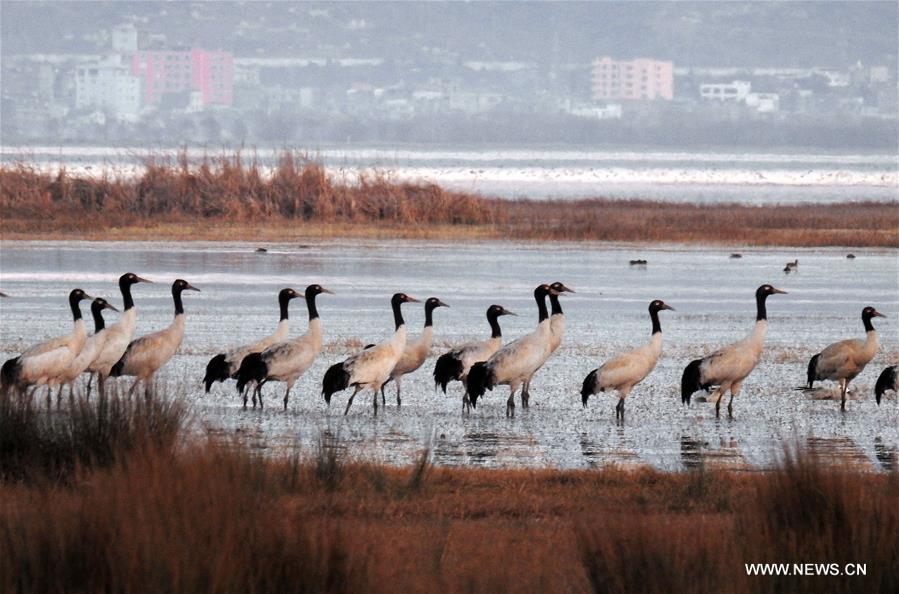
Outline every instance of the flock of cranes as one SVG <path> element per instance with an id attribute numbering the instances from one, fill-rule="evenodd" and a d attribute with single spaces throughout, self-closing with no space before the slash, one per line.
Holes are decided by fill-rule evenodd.
<path id="1" fill-rule="evenodd" d="M 4 394 L 13 389 L 26 393 L 46 386 L 49 401 L 55 388 L 59 399 L 66 385 L 73 394 L 75 379 L 88 373 L 88 389 L 95 376 L 102 395 L 109 377 L 132 376 L 131 395 L 142 381 L 148 391 L 154 375 L 177 353 L 185 334 L 182 293 L 200 290 L 179 278 L 171 286 L 175 318 L 166 329 L 135 339 L 136 313 L 131 291 L 135 284 L 152 282 L 128 272 L 118 279 L 124 308 L 118 321 L 107 328 L 102 314 L 106 310 L 119 310 L 102 298 L 92 298 L 79 288 L 71 291 L 68 302 L 74 322 L 71 333 L 35 345 L 4 363 L 0 372 Z M 469 414 L 486 392 L 503 385 L 509 387 L 505 416 L 514 417 L 516 392 L 524 409 L 529 407 L 531 380 L 562 343 L 566 322 L 559 297 L 574 291 L 560 282 L 536 286 L 533 293 L 538 313 L 537 325 L 532 332 L 504 344 L 499 317 L 514 314 L 500 305 L 491 305 L 486 313 L 491 335 L 481 341 L 463 344 L 439 356 L 433 371 L 434 384 L 445 392 L 452 381 L 460 381 L 463 388 L 462 411 Z M 234 379 L 246 409 L 249 394 L 254 407 L 263 405 L 263 387 L 271 381 L 285 384 L 283 404 L 286 411 L 292 386 L 313 364 L 323 347 L 323 332 L 316 299 L 332 291 L 313 283 L 303 293 L 308 314 L 308 328 L 304 334 L 289 338 L 289 305 L 302 294 L 288 287 L 279 292 L 280 321 L 272 335 L 218 354 L 209 361 L 203 381 L 207 393 L 216 383 Z M 397 407 L 401 405 L 401 378 L 421 368 L 431 351 L 435 309 L 449 306 L 433 296 L 425 301 L 425 326 L 419 338 L 409 340 L 401 306 L 419 301 L 401 292 L 390 298 L 395 331 L 387 340 L 367 347 L 328 368 L 322 381 L 322 396 L 329 405 L 334 394 L 353 388 L 343 414 L 347 414 L 358 392 L 371 389 L 373 409 L 377 415 L 380 394 L 381 404 L 386 406 L 385 387 L 390 381 L 396 384 Z M 766 283 L 756 290 L 756 321 L 748 337 L 688 363 L 681 378 L 681 401 L 687 406 L 697 391 L 711 391 L 718 417 L 722 400 L 729 391 L 728 412 L 732 416 L 734 398 L 760 361 L 768 325 L 766 305 L 769 296 L 787 293 Z M 662 353 L 662 333 L 659 312 L 675 309 L 660 300 L 653 300 L 648 308 L 652 329 L 648 343 L 614 357 L 588 373 L 581 387 L 582 404 L 586 409 L 590 395 L 606 392 L 617 392 L 616 420 L 624 419 L 624 402 L 630 392 L 652 372 Z M 808 361 L 807 389 L 820 379 L 838 382 L 843 411 L 849 384 L 876 355 L 879 345 L 872 319 L 883 315 L 870 306 L 861 310 L 866 340 L 850 339 L 831 344 Z M 897 389 L 897 365 L 884 368 L 874 388 L 878 405 L 885 392 Z M 80 303 L 89 299 L 95 332 L 88 337 Z"/>

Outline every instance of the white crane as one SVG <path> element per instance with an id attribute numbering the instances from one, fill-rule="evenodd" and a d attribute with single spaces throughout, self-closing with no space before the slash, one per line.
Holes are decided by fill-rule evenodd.
<path id="1" fill-rule="evenodd" d="M 624 402 L 633 387 L 645 379 L 654 368 L 661 354 L 662 346 L 662 332 L 658 314 L 661 310 L 675 310 L 661 300 L 653 300 L 648 309 L 652 324 L 652 334 L 649 342 L 633 350 L 613 358 L 588 374 L 583 382 L 581 393 L 583 407 L 586 408 L 590 396 L 604 391 L 617 391 L 619 400 L 616 406 L 616 420 L 624 420 Z"/>
<path id="2" fill-rule="evenodd" d="M 498 320 L 498 316 L 509 315 L 518 315 L 495 303 L 487 309 L 486 316 L 491 329 L 491 336 L 486 340 L 468 343 L 458 347 L 440 356 L 437 360 L 433 374 L 435 381 L 435 387 L 439 385 L 445 394 L 448 383 L 454 380 L 461 381 L 465 390 L 463 401 L 463 412 L 470 406 L 467 388 L 467 381 L 469 370 L 474 363 L 486 361 L 502 346 L 502 333 Z"/>
<path id="3" fill-rule="evenodd" d="M 128 393 L 132 394 L 142 380 L 144 383 L 145 393 L 149 394 L 151 380 L 157 371 L 171 359 L 180 347 L 185 332 L 185 319 L 182 301 L 182 291 L 201 291 L 183 279 L 176 279 L 172 285 L 172 294 L 174 305 L 174 319 L 167 328 L 142 337 L 131 342 L 119 361 L 111 369 L 110 375 L 114 377 L 131 376 L 136 378 Z"/>
<path id="4" fill-rule="evenodd" d="M 681 395 L 683 404 L 689 404 L 693 393 L 700 390 L 707 390 L 713 386 L 718 386 L 712 396 L 716 404 L 716 418 L 720 413 L 720 403 L 726 392 L 730 391 L 731 396 L 728 405 L 728 412 L 731 417 L 733 398 L 738 394 L 745 379 L 757 365 L 760 359 L 767 329 L 766 299 L 773 294 L 785 294 L 787 293 L 768 284 L 759 287 L 756 292 L 757 317 L 755 325 L 750 335 L 742 340 L 724 347 L 703 358 L 692 361 L 684 370 L 681 382 Z"/>
<path id="5" fill-rule="evenodd" d="M 150 280 L 140 277 L 133 273 L 129 272 L 120 276 L 118 283 L 123 299 L 123 312 L 118 321 L 106 329 L 107 337 L 103 348 L 98 356 L 88 368 L 88 372 L 97 374 L 99 391 L 103 393 L 106 378 L 110 375 L 112 367 L 121 359 L 133 338 L 136 325 L 136 312 L 131 292 L 132 286 L 139 283 L 153 283 Z M 90 378 L 87 389 L 90 390 Z"/>
<path id="6" fill-rule="evenodd" d="M 119 310 L 102 298 L 95 298 L 91 304 L 91 311 L 94 323 L 94 333 L 87 338 L 79 353 L 57 379 L 59 386 L 58 401 L 61 396 L 64 387 L 69 386 L 70 395 L 74 393 L 73 386 L 75 381 L 96 359 L 102 351 L 108 337 L 108 333 L 102 313 L 104 309 L 118 312 Z"/>
<path id="7" fill-rule="evenodd" d="M 373 408 L 376 416 L 378 405 L 378 393 L 381 387 L 389 378 L 391 372 L 403 353 L 406 345 L 406 330 L 401 308 L 403 303 L 420 301 L 401 293 L 397 293 L 392 296 L 391 303 L 396 331 L 390 339 L 380 344 L 365 349 L 351 356 L 344 361 L 331 366 L 324 375 L 322 386 L 322 394 L 328 405 L 333 394 L 353 385 L 354 391 L 348 400 L 344 414 L 347 414 L 357 393 L 366 387 L 373 390 Z"/>
<path id="8" fill-rule="evenodd" d="M 393 380 L 396 384 L 397 394 L 397 407 L 401 406 L 401 381 L 403 376 L 413 372 L 419 368 L 430 354 L 433 337 L 433 310 L 438 307 L 450 307 L 435 297 L 430 297 L 425 302 L 425 319 L 423 331 L 417 340 L 407 342 L 403 354 L 391 372 L 387 381 L 381 387 L 382 404 L 386 405 L 384 392 L 386 384 Z"/>
<path id="9" fill-rule="evenodd" d="M 863 308 L 861 316 L 866 333 L 866 340 L 850 339 L 833 343 L 810 359 L 807 371 L 808 389 L 813 388 L 814 381 L 821 380 L 830 380 L 837 381 L 839 385 L 841 398 L 841 410 L 845 411 L 846 396 L 849 382 L 864 370 L 865 366 L 874 358 L 879 348 L 879 343 L 876 331 L 871 322 L 873 317 L 885 317 L 870 306 Z"/>
<path id="10" fill-rule="evenodd" d="M 293 288 L 284 288 L 279 292 L 278 299 L 280 311 L 280 319 L 274 333 L 261 339 L 254 343 L 234 348 L 224 353 L 219 353 L 208 362 L 204 379 L 205 390 L 208 394 L 214 382 L 223 382 L 236 376 L 242 361 L 247 355 L 261 352 L 274 344 L 283 342 L 289 337 L 289 301 L 300 296 Z"/>
<path id="11" fill-rule="evenodd" d="M 892 365 L 883 369 L 875 385 L 875 396 L 877 404 L 879 405 L 884 394 L 888 391 L 899 392 L 899 383 L 896 382 L 899 377 L 899 365 Z"/>
<path id="12" fill-rule="evenodd" d="M 81 289 L 75 289 L 70 292 L 68 299 L 71 313 L 73 317 L 73 328 L 71 333 L 33 345 L 17 357 L 7 360 L 0 370 L 0 381 L 3 393 L 13 389 L 24 390 L 30 387 L 48 386 L 48 404 L 50 401 L 52 390 L 57 384 L 57 379 L 67 368 L 83 347 L 87 337 L 86 329 L 80 309 L 80 301 L 92 298 Z"/>
<path id="13" fill-rule="evenodd" d="M 263 407 L 262 388 L 268 381 L 279 381 L 287 384 L 283 402 L 284 410 L 287 410 L 290 391 L 296 381 L 312 365 L 322 348 L 323 336 L 321 322 L 316 305 L 316 297 L 323 293 L 334 294 L 316 283 L 306 287 L 305 296 L 309 318 L 307 332 L 297 338 L 273 344 L 261 352 L 250 353 L 243 358 L 236 376 L 238 392 L 243 394 L 243 405 L 246 409 L 246 389 L 250 381 L 256 383 L 252 399 L 254 408 L 258 398 L 259 406 Z"/>
<path id="14" fill-rule="evenodd" d="M 550 286 L 554 293 L 550 293 L 549 297 L 551 306 L 550 313 L 550 338 L 548 344 L 548 349 L 544 354 L 544 359 L 531 376 L 523 383 L 521 396 L 523 408 L 529 408 L 530 387 L 531 379 L 549 358 L 560 346 L 564 335 L 566 322 L 564 313 L 560 303 L 559 298 L 563 292 L 575 293 L 575 290 L 569 288 L 560 282 L 554 282 Z"/>
<path id="15" fill-rule="evenodd" d="M 468 377 L 468 393 L 471 406 L 476 407 L 477 399 L 484 395 L 486 390 L 490 390 L 499 385 L 509 385 L 510 392 L 506 407 L 506 417 L 514 417 L 514 396 L 519 387 L 544 363 L 551 336 L 551 328 L 546 303 L 546 297 L 557 292 L 548 285 L 544 284 L 534 289 L 534 297 L 538 307 L 538 324 L 534 331 L 507 344 L 501 348 L 485 362 L 476 363 L 471 367 Z"/>

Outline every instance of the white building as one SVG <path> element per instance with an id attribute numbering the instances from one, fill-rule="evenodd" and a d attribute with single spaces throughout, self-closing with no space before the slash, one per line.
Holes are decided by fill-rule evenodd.
<path id="1" fill-rule="evenodd" d="M 78 109 L 102 109 L 122 119 L 132 119 L 137 117 L 141 108 L 141 79 L 131 74 L 130 69 L 116 60 L 109 60 L 77 66 L 75 81 L 75 104 Z"/>
<path id="2" fill-rule="evenodd" d="M 730 83 L 706 83 L 700 85 L 700 94 L 703 99 L 707 100 L 727 102 L 744 102 L 751 91 L 751 83 L 748 81 L 741 81 L 737 80 Z"/>
<path id="3" fill-rule="evenodd" d="M 746 98 L 746 105 L 754 110 L 758 113 L 774 113 L 779 111 L 779 95 L 775 93 L 749 93 Z"/>

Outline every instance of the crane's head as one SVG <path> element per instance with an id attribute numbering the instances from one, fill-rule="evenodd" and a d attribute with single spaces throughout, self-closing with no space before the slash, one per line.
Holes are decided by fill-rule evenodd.
<path id="1" fill-rule="evenodd" d="M 764 284 L 757 289 L 756 294 L 757 299 L 764 300 L 769 296 L 775 294 L 787 294 L 787 292 L 783 290 L 778 289 L 769 284 Z"/>
<path id="2" fill-rule="evenodd" d="M 429 297 L 425 302 L 425 309 L 428 311 L 432 311 L 438 307 L 449 307 L 449 306 L 436 297 Z"/>
<path id="3" fill-rule="evenodd" d="M 70 292 L 69 298 L 70 304 L 76 304 L 83 300 L 89 300 L 93 298 L 78 287 Z"/>
<path id="4" fill-rule="evenodd" d="M 487 311 L 487 318 L 494 318 L 505 315 L 510 315 L 517 316 L 517 314 L 504 308 L 503 306 L 494 304 L 489 307 Z"/>
<path id="5" fill-rule="evenodd" d="M 395 293 L 392 297 L 391 301 L 392 305 L 400 305 L 404 303 L 412 302 L 416 303 L 420 302 L 419 300 L 409 296 L 404 293 Z"/>
<path id="6" fill-rule="evenodd" d="M 193 291 L 200 292 L 200 289 L 196 288 L 186 281 L 182 279 L 178 279 L 173 282 L 172 289 L 173 294 L 179 294 L 185 290 L 189 290 Z"/>
<path id="7" fill-rule="evenodd" d="M 101 310 L 107 309 L 118 312 L 119 311 L 116 307 L 109 303 L 105 299 L 97 297 L 93 301 L 92 306 L 92 310 L 95 309 L 98 311 L 103 311 Z"/>
<path id="8" fill-rule="evenodd" d="M 131 272 L 120 275 L 119 282 L 120 287 L 129 286 L 139 283 L 143 282 L 148 283 L 154 282 L 144 278 L 143 278 Z"/>
<path id="9" fill-rule="evenodd" d="M 869 320 L 875 317 L 886 317 L 886 316 L 877 311 L 874 307 L 870 306 L 866 306 L 862 311 L 862 319 L 865 320 L 865 319 Z"/>
<path id="10" fill-rule="evenodd" d="M 325 288 L 318 284 L 312 284 L 306 287 L 305 294 L 307 298 L 313 297 L 323 293 L 334 294 L 333 292 Z"/>
<path id="11" fill-rule="evenodd" d="M 675 311 L 675 309 L 662 301 L 657 299 L 653 301 L 649 304 L 649 312 L 656 312 L 664 310 L 668 310 Z"/>
<path id="12" fill-rule="evenodd" d="M 561 282 L 557 282 L 551 283 L 550 288 L 555 291 L 559 294 L 566 292 L 575 293 L 574 289 L 569 288 Z"/>
<path id="13" fill-rule="evenodd" d="M 278 297 L 279 303 L 290 301 L 292 299 L 299 297 L 299 294 L 292 288 L 285 288 L 281 290 L 280 289 Z"/>

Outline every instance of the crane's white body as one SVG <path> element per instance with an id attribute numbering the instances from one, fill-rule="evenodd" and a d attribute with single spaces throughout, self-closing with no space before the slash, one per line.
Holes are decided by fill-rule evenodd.
<path id="1" fill-rule="evenodd" d="M 281 319 L 275 330 L 272 334 L 261 339 L 254 343 L 247 345 L 235 347 L 227 352 L 225 360 L 229 367 L 229 375 L 232 376 L 237 372 L 243 359 L 248 355 L 254 353 L 260 353 L 272 346 L 284 342 L 288 339 L 290 326 L 289 319 Z"/>
<path id="2" fill-rule="evenodd" d="M 106 328 L 106 340 L 99 354 L 89 366 L 87 371 L 99 373 L 101 380 L 109 376 L 111 369 L 123 356 L 133 338 L 136 326 L 136 309 L 132 307 L 125 311 L 116 323 Z"/>
<path id="3" fill-rule="evenodd" d="M 317 317 L 309 321 L 307 332 L 303 335 L 292 340 L 283 341 L 273 344 L 261 352 L 261 359 L 266 363 L 267 373 L 265 382 L 272 381 L 286 382 L 286 390 L 283 403 L 286 408 L 290 391 L 297 380 L 301 376 L 310 368 L 321 351 L 323 342 L 323 332 L 320 318 Z"/>
<path id="4" fill-rule="evenodd" d="M 137 378 L 132 388 L 133 390 L 141 380 L 148 382 L 158 370 L 170 360 L 181 346 L 185 330 L 185 318 L 183 313 L 178 313 L 167 328 L 147 335 L 132 341 L 128 346 L 123 356 L 123 363 L 120 374 L 124 376 L 133 376 Z"/>
<path id="5" fill-rule="evenodd" d="M 602 364 L 598 369 L 596 391 L 617 391 L 621 400 L 625 399 L 633 387 L 645 379 L 655 367 L 662 352 L 662 336 L 661 331 L 653 334 L 649 342 L 628 352 L 615 357 Z"/>
<path id="6" fill-rule="evenodd" d="M 40 386 L 47 385 L 51 387 L 59 386 L 59 378 L 81 351 L 87 338 L 86 328 L 83 319 L 74 320 L 72 333 L 46 341 L 32 346 L 21 355 L 19 361 L 20 367 L 18 383 L 22 386 Z"/>

